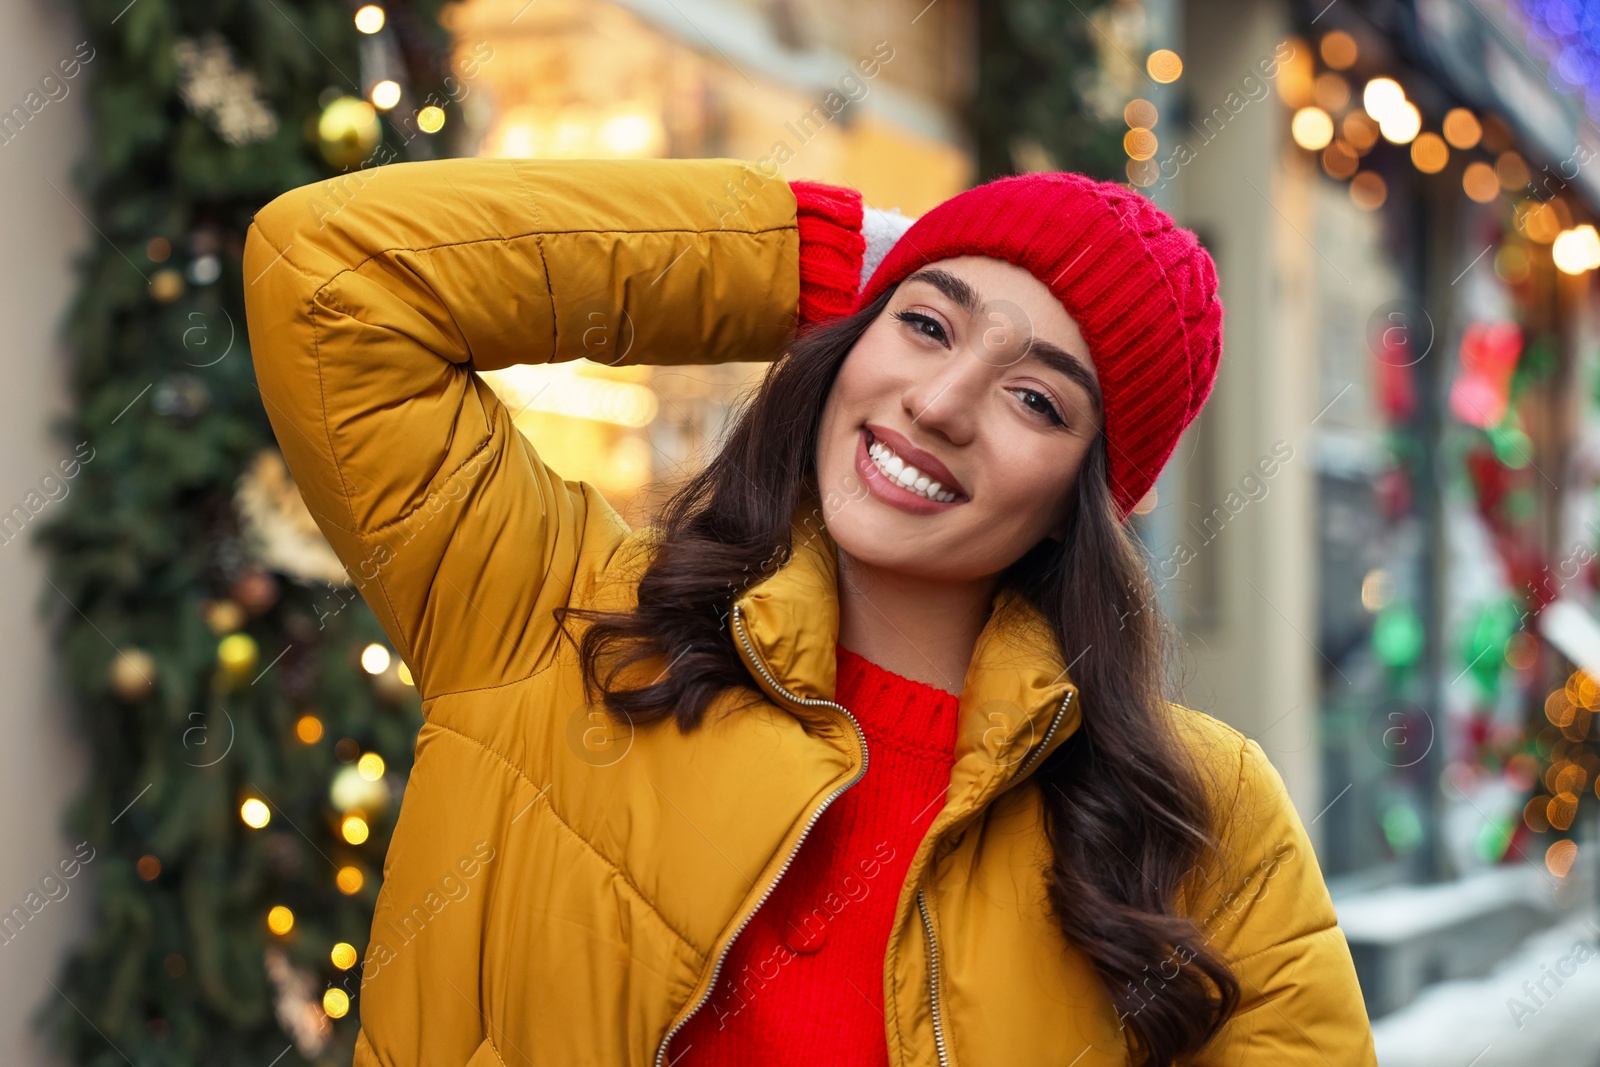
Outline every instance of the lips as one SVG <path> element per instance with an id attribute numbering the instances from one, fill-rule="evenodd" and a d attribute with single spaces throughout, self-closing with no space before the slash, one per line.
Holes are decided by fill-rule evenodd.
<path id="1" fill-rule="evenodd" d="M 868 422 L 865 426 L 870 440 L 880 440 L 906 463 L 940 484 L 942 488 L 956 494 L 963 499 L 969 499 L 967 492 L 945 465 L 938 458 L 914 445 L 902 435 L 890 429 Z"/>

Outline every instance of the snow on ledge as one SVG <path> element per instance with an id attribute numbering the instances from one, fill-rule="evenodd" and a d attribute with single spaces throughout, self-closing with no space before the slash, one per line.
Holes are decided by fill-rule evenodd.
<path id="1" fill-rule="evenodd" d="M 1558 910 L 1553 894 L 1554 882 L 1546 872 L 1528 863 L 1484 869 L 1451 882 L 1429 885 L 1390 886 L 1345 897 L 1336 903 L 1339 924 L 1349 941 L 1367 943 L 1396 943 L 1427 934 L 1442 931 L 1513 905 L 1522 904 L 1545 910 Z"/>

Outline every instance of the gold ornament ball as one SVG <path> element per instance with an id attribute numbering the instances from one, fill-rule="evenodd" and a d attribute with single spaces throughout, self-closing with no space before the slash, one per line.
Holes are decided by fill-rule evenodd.
<path id="1" fill-rule="evenodd" d="M 228 599 L 208 601 L 205 610 L 205 617 L 208 625 L 216 635 L 221 636 L 233 633 L 242 628 L 246 619 L 245 609 L 237 602 Z"/>
<path id="2" fill-rule="evenodd" d="M 278 599 L 279 593 L 277 580 L 267 571 L 251 571 L 242 575 L 235 581 L 231 590 L 232 595 L 251 615 L 258 615 L 272 607 Z"/>
<path id="3" fill-rule="evenodd" d="M 110 682 L 113 690 L 121 699 L 132 702 L 142 698 L 153 689 L 156 676 L 156 665 L 153 657 L 141 649 L 130 647 L 119 652 L 110 667 Z"/>
<path id="4" fill-rule="evenodd" d="M 329 988 L 323 994 L 323 1009 L 330 1018 L 341 1018 L 347 1014 L 351 1004 L 349 995 L 339 988 Z"/>
<path id="5" fill-rule="evenodd" d="M 184 290 L 184 282 L 181 272 L 173 268 L 165 268 L 156 272 L 150 279 L 150 291 L 155 300 L 168 304 L 181 296 Z"/>
<path id="6" fill-rule="evenodd" d="M 342 96 L 331 102 L 322 112 L 317 123 L 317 138 L 320 150 L 329 164 L 341 168 L 355 166 L 372 153 L 381 140 L 381 124 L 375 108 L 368 101 L 352 96 Z"/>
<path id="7" fill-rule="evenodd" d="M 217 652 L 219 665 L 230 677 L 237 678 L 249 675 L 254 669 L 259 659 L 257 642 L 249 634 L 233 633 L 219 641 Z"/>

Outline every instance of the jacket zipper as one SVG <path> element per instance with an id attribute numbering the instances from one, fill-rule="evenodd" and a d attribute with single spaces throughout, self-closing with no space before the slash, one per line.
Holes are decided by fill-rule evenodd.
<path id="1" fill-rule="evenodd" d="M 830 794 L 812 814 L 804 830 L 776 876 L 763 893 L 756 906 L 739 925 L 734 934 L 717 958 L 707 991 L 684 1018 L 663 1037 L 655 1059 L 655 1067 L 661 1066 L 671 1039 L 710 998 L 726 957 L 739 935 L 772 893 L 792 863 L 801 846 L 822 814 L 835 800 L 864 776 L 868 763 L 868 751 L 864 733 L 854 716 L 842 705 L 829 700 L 799 697 L 778 683 L 755 653 L 744 630 L 739 605 L 733 605 L 732 622 L 751 664 L 775 689 L 796 703 L 804 705 L 825 705 L 835 707 L 844 714 L 857 734 L 862 754 L 861 767 L 855 776 Z"/>
<path id="2" fill-rule="evenodd" d="M 918 908 L 927 938 L 929 953 L 929 981 L 931 1014 L 939 1067 L 948 1067 L 948 1055 L 943 1028 L 939 999 L 939 959 L 935 933 L 926 903 L 925 887 L 919 887 L 917 895 Z M 1018 772 L 1019 777 L 1023 775 L 1046 748 L 1073 697 L 1070 690 L 1063 699 L 1041 743 Z"/>
<path id="3" fill-rule="evenodd" d="M 928 941 L 930 968 L 930 995 L 931 1013 L 938 1060 L 940 1067 L 948 1067 L 948 1058 L 942 1023 L 939 1000 L 939 969 L 938 954 L 934 931 L 927 908 L 924 887 L 919 887 L 917 895 L 918 908 Z"/>
<path id="4" fill-rule="evenodd" d="M 1051 739 L 1073 698 L 1074 692 L 1069 690 L 1065 695 L 1041 742 L 1035 749 L 1033 753 L 1017 772 L 1016 778 L 1021 779 L 1027 772 L 1032 765 L 1046 750 Z"/>

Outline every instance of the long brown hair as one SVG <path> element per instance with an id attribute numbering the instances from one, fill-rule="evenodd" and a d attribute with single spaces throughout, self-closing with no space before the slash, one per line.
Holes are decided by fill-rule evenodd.
<path id="1" fill-rule="evenodd" d="M 1117 1009 L 1135 1064 L 1155 1067 L 1200 1050 L 1239 1005 L 1239 981 L 1209 950 L 1196 924 L 1175 912 L 1175 898 L 1187 874 L 1215 844 L 1213 815 L 1194 764 L 1173 733 L 1163 690 L 1171 627 L 1161 614 L 1136 541 L 1118 518 L 1106 480 L 1104 434 L 1092 444 L 1077 481 L 1077 502 L 1062 540 L 1044 539 L 1003 573 L 1000 585 L 1017 590 L 1047 618 L 1063 650 L 1072 650 L 1072 673 L 1083 700 L 1081 727 L 1036 770 L 1053 857 L 1048 873 L 1049 899 L 1064 937 L 1091 960 Z M 893 287 L 861 311 L 803 334 L 770 367 L 717 455 L 670 497 L 659 513 L 651 558 L 637 582 L 637 605 L 631 612 L 573 608 L 559 612 L 589 621 L 578 643 L 585 684 L 616 717 L 639 725 L 671 716 L 684 731 L 698 726 L 711 700 L 726 689 L 753 685 L 725 620 L 735 598 L 786 560 L 796 503 L 818 496 L 815 457 L 821 413 L 840 365 L 892 296 Z M 643 687 L 623 689 L 617 679 L 636 663 L 661 656 L 671 669 Z M 1154 972 L 1160 972 L 1159 994 L 1147 1000 Z"/>

